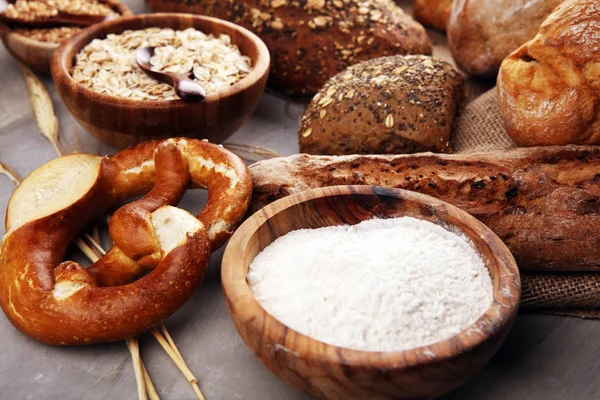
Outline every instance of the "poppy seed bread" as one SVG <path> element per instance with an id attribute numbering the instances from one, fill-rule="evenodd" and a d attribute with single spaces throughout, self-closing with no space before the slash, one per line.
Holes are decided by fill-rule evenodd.
<path id="1" fill-rule="evenodd" d="M 335 155 L 354 154 L 387 154 L 412 153 L 425 151 L 450 152 L 450 137 L 455 117 L 462 97 L 464 78 L 449 63 L 427 56 L 391 56 L 371 60 L 352 66 L 332 78 L 311 101 L 302 119 L 299 134 L 300 151 L 311 154 Z"/>

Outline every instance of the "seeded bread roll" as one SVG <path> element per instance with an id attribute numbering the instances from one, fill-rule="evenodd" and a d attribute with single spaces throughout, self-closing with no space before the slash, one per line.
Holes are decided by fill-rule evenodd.
<path id="1" fill-rule="evenodd" d="M 448 63 L 426 56 L 390 56 L 367 61 L 351 67 L 332 78 L 311 101 L 302 119 L 299 134 L 300 151 L 311 154 L 341 155 L 346 154 L 380 154 L 411 153 L 424 151 L 451 152 L 450 137 L 455 117 L 463 92 L 463 76 Z"/>
<path id="2" fill-rule="evenodd" d="M 554 146 L 556 147 L 520 148 L 486 153 L 449 155 L 425 153 L 412 155 L 380 155 L 310 156 L 301 154 L 261 161 L 249 167 L 253 179 L 253 195 L 250 212 L 255 212 L 266 205 L 283 197 L 312 188 L 340 185 L 377 185 L 417 191 L 451 203 L 476 217 L 491 229 L 502 239 L 514 256 L 521 270 L 574 271 L 600 271 L 600 146 Z"/>
<path id="3" fill-rule="evenodd" d="M 600 2 L 596 0 L 574 0 L 563 3 L 542 25 L 537 36 L 508 57 L 503 63 L 498 80 L 501 110 L 507 132 L 516 143 L 522 146 L 581 144 L 600 144 Z"/>
<path id="4" fill-rule="evenodd" d="M 328 79 L 349 66 L 364 60 L 388 55 L 403 54 L 431 54 L 431 43 L 424 28 L 407 15 L 391 0 L 182 0 L 145 0 L 155 11 L 196 13 L 225 19 L 241 25 L 256 33 L 266 44 L 271 54 L 270 86 L 274 89 L 296 97 L 306 97 L 314 95 Z"/>
<path id="5" fill-rule="evenodd" d="M 539 27 L 544 20 L 563 0 L 454 0 L 447 31 L 448 35 L 448 43 L 453 57 L 458 66 L 464 71 L 472 75 L 495 78 L 501 63 L 508 55 L 524 43 L 535 36 Z"/>
<path id="6" fill-rule="evenodd" d="M 446 31 L 453 1 L 451 0 L 416 0 L 413 8 L 413 12 L 415 19 L 425 25 L 433 27 L 441 31 Z"/>

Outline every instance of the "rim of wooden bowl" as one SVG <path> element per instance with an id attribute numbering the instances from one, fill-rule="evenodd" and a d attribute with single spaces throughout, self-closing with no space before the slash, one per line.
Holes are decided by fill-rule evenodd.
<path id="1" fill-rule="evenodd" d="M 249 328 L 264 332 L 268 342 L 279 343 L 281 337 L 274 337 L 273 332 L 283 329 L 293 332 L 298 339 L 285 344 L 285 350 L 300 355 L 307 360 L 335 364 L 342 362 L 349 367 L 364 367 L 385 370 L 391 369 L 420 367 L 448 360 L 474 349 L 503 330 L 513 319 L 516 314 L 520 297 L 520 275 L 514 258 L 500 238 L 486 226 L 468 213 L 448 203 L 427 195 L 402 189 L 372 186 L 359 186 L 344 185 L 312 189 L 290 195 L 268 205 L 254 214 L 241 225 L 231 238 L 224 255 L 222 265 L 222 285 L 228 308 L 232 318 L 244 319 Z M 247 270 L 243 260 L 249 240 L 261 226 L 268 223 L 270 217 L 305 202 L 321 198 L 349 195 L 385 195 L 418 202 L 427 206 L 442 207 L 457 214 L 468 227 L 478 234 L 481 240 L 488 246 L 498 262 L 499 286 L 493 288 L 493 302 L 484 314 L 472 325 L 451 338 L 429 345 L 401 351 L 366 351 L 349 349 L 327 344 L 302 334 L 283 324 L 264 310 L 253 295 L 246 280 Z M 302 349 L 309 347 L 306 343 L 318 344 L 318 352 L 306 352 Z M 485 263 L 489 271 L 489 262 Z M 499 257 L 500 253 L 507 257 Z"/>
<path id="2" fill-rule="evenodd" d="M 62 43 L 44 42 L 46 41 L 36 40 L 13 31 L 6 23 L 0 21 L 0 25 L 4 26 L 6 30 L 5 36 L 10 35 L 25 46 L 46 51 L 57 49 Z M 100 0 L 100 2 L 109 4 L 114 11 L 118 12 L 121 18 L 134 15 L 128 6 L 119 1 L 109 0 Z M 71 38 L 70 36 L 67 40 Z"/>
<path id="3" fill-rule="evenodd" d="M 147 21 L 146 27 L 170 28 L 170 19 L 187 19 L 193 21 L 201 21 L 216 25 L 225 26 L 237 32 L 252 44 L 256 50 L 258 56 L 249 74 L 231 86 L 214 93 L 209 93 L 203 102 L 204 104 L 218 101 L 245 91 L 258 81 L 268 72 L 270 65 L 270 54 L 264 42 L 256 35 L 241 26 L 221 19 L 199 15 L 180 13 L 152 13 L 124 17 L 96 24 L 76 34 L 61 44 L 54 54 L 52 62 L 52 73 L 55 80 L 60 79 L 66 83 L 70 91 L 91 99 L 115 106 L 131 106 L 151 108 L 163 108 L 167 105 L 171 108 L 186 107 L 195 104 L 178 99 L 172 100 L 138 100 L 114 96 L 97 92 L 78 83 L 72 78 L 70 70 L 73 64 L 73 59 L 67 59 L 67 53 L 76 54 L 94 39 L 105 37 L 107 33 L 120 32 L 131 30 L 131 22 Z M 209 34 L 213 32 L 207 31 L 203 33 Z"/>

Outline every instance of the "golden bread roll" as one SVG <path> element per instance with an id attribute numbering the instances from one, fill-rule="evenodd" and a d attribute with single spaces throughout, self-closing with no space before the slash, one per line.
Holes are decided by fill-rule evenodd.
<path id="1" fill-rule="evenodd" d="M 541 26 L 538 35 L 509 56 L 502 64 L 498 80 L 500 104 L 507 132 L 516 143 L 523 146 L 582 144 L 600 144 L 600 2 L 596 0 L 568 0 L 555 10 Z"/>
<path id="2" fill-rule="evenodd" d="M 495 78 L 502 60 L 524 43 L 534 37 L 543 21 L 563 0 L 455 0 L 448 25 L 448 43 L 454 60 L 461 69 L 471 75 Z"/>
<path id="3" fill-rule="evenodd" d="M 413 13 L 416 20 L 424 25 L 431 26 L 441 31 L 446 31 L 449 19 L 453 1 L 451 0 L 416 0 L 413 9 Z"/>

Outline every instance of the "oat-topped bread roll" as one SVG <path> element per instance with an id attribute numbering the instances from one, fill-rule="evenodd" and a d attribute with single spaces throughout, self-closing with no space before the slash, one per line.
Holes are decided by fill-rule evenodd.
<path id="1" fill-rule="evenodd" d="M 503 62 L 498 79 L 501 109 L 507 132 L 518 145 L 525 146 L 577 144 L 600 144 L 600 2 L 596 0 L 571 0 L 564 3 L 543 23 L 536 37 L 521 47 Z"/>
<path id="2" fill-rule="evenodd" d="M 454 60 L 461 69 L 472 75 L 487 77 L 495 77 L 504 58 L 521 45 L 535 36 L 539 27 L 544 20 L 563 0 L 455 0 L 448 25 L 448 43 Z"/>
<path id="3" fill-rule="evenodd" d="M 413 12 L 415 19 L 425 25 L 430 26 L 442 31 L 446 31 L 453 1 L 451 0 L 416 0 L 413 8 Z"/>
<path id="4" fill-rule="evenodd" d="M 405 13 L 391 0 L 159 0 L 147 0 L 148 5 L 158 11 L 199 13 L 228 20 L 246 27 L 258 35 L 266 44 L 270 51 L 272 59 L 269 85 L 276 90 L 295 96 L 308 97 L 313 96 L 329 78 L 351 65 L 361 61 L 382 56 L 400 54 L 431 54 L 431 43 L 424 28 Z"/>
<path id="5" fill-rule="evenodd" d="M 455 117 L 463 92 L 463 76 L 448 63 L 428 56 L 391 56 L 371 60 L 352 66 L 330 79 L 310 103 L 302 119 L 299 134 L 300 151 L 311 154 L 339 155 L 346 154 L 384 154 L 411 153 L 424 151 L 451 152 L 450 137 Z"/>

